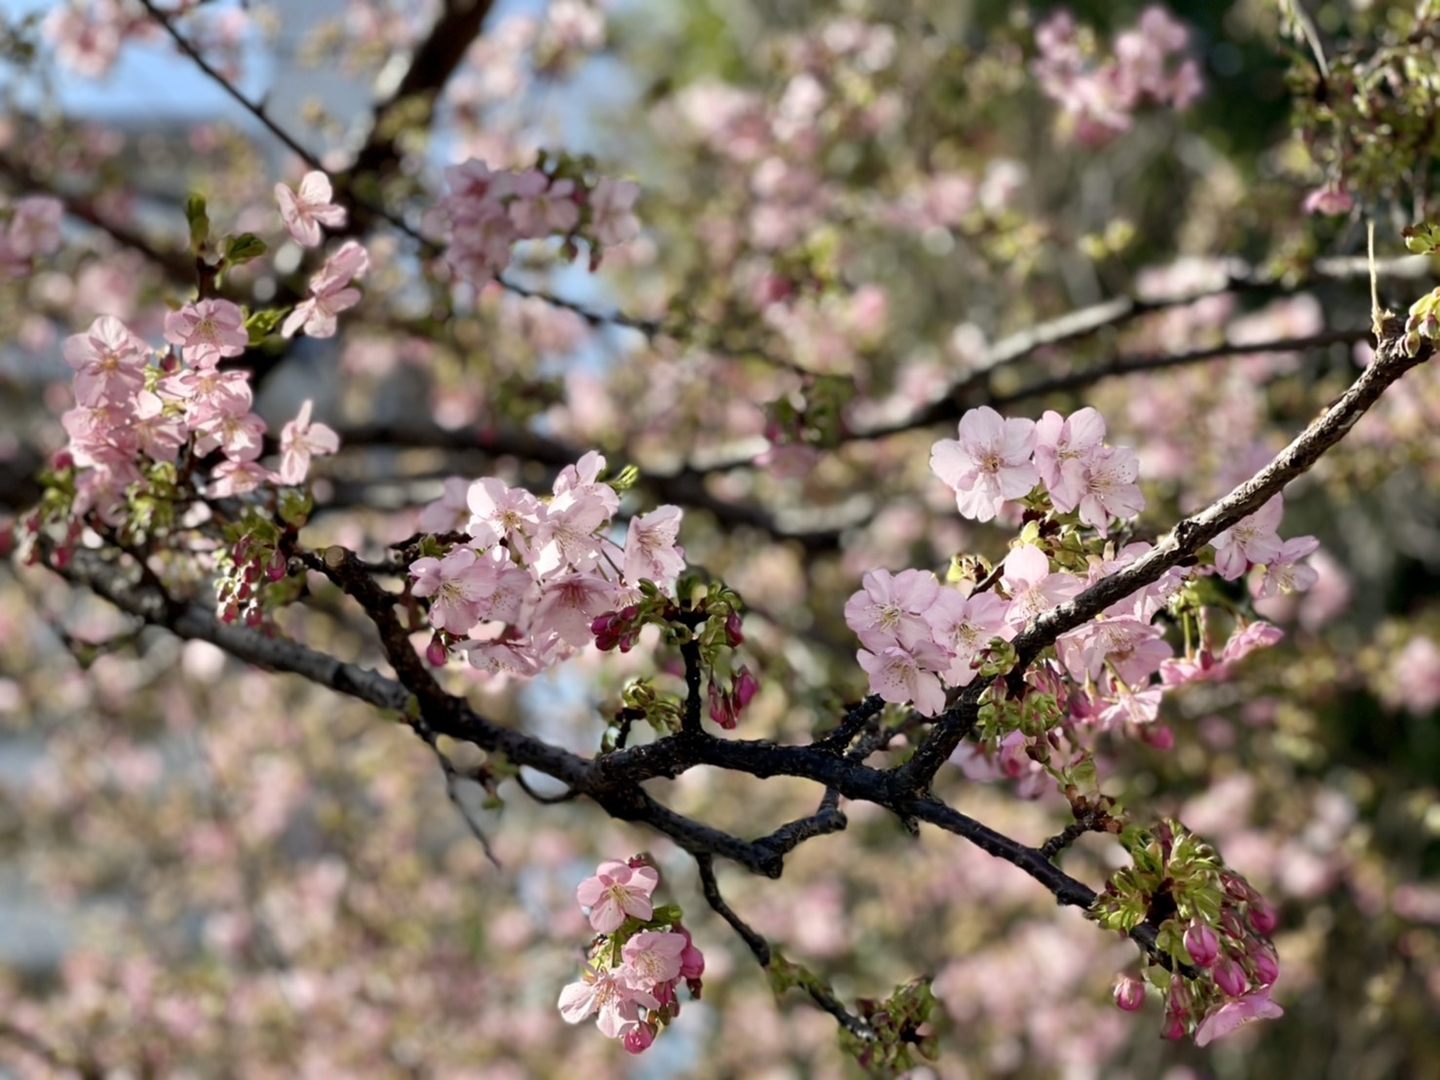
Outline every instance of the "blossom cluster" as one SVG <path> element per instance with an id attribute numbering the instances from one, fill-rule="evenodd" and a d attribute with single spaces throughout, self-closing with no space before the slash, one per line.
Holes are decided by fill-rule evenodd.
<path id="1" fill-rule="evenodd" d="M 430 598 L 429 618 L 437 632 L 429 653 L 432 662 L 443 663 L 451 646 L 465 653 L 474 668 L 526 678 L 608 634 L 612 620 L 600 618 L 639 600 L 642 581 L 669 590 L 685 566 L 683 550 L 676 544 L 683 511 L 670 505 L 631 518 L 623 546 L 608 536 L 620 501 L 614 487 L 600 479 L 606 459 L 594 450 L 560 473 L 547 500 L 493 478 L 448 481 L 444 495 L 421 513 L 420 528 L 439 533 L 463 529 L 471 540 L 451 546 L 444 554 L 419 557 L 410 564 L 413 595 Z"/>
<path id="2" fill-rule="evenodd" d="M 631 210 L 640 188 L 632 181 L 601 178 L 588 186 L 575 178 L 552 175 L 538 168 L 523 170 L 493 170 L 483 161 L 474 158 L 444 171 L 449 191 L 425 216 L 424 230 L 446 242 L 446 259 L 455 271 L 479 286 L 487 283 L 509 267 L 513 246 L 523 240 L 563 235 L 567 257 L 574 258 L 576 239 L 584 239 L 592 246 L 591 267 L 598 265 L 602 247 L 624 243 L 638 235 L 639 226 Z"/>
<path id="3" fill-rule="evenodd" d="M 1120 33 L 1114 41 L 1113 55 L 1098 62 L 1068 11 L 1057 11 L 1036 28 L 1035 39 L 1039 55 L 1030 67 L 1044 93 L 1063 107 L 1066 126 L 1073 137 L 1090 146 L 1098 146 L 1129 129 L 1134 111 L 1147 102 L 1183 109 L 1199 95 L 1202 85 L 1198 66 L 1193 58 L 1172 62 L 1187 48 L 1188 32 L 1163 9 L 1153 5 L 1143 11 L 1136 25 Z"/>
<path id="4" fill-rule="evenodd" d="M 681 922 L 678 907 L 655 908 L 652 899 L 660 875 L 642 856 L 625 862 L 606 861 L 576 889 L 577 902 L 589 911 L 589 921 L 599 935 L 592 944 L 580 979 L 562 989 L 558 1005 L 563 1018 L 572 1025 L 597 1014 L 597 1026 L 607 1037 L 620 1039 L 626 1050 L 637 1054 L 650 1046 L 658 1032 L 681 1012 L 676 990 L 683 979 L 693 999 L 700 998 L 705 960 Z"/>
<path id="5" fill-rule="evenodd" d="M 1271 988 L 1279 976 L 1278 956 L 1270 938 L 1279 922 L 1276 912 L 1242 876 L 1219 865 L 1214 851 L 1174 822 L 1162 822 L 1152 834 L 1140 834 L 1146 843 L 1133 848 L 1136 868 L 1116 874 L 1094 909 L 1101 925 L 1128 929 L 1163 901 L 1176 912 L 1159 927 L 1158 946 L 1201 971 L 1199 978 L 1188 978 L 1153 965 L 1140 977 L 1125 974 L 1116 982 L 1115 1003 L 1124 1011 L 1135 1011 L 1142 1007 L 1147 979 L 1160 990 L 1165 1000 L 1164 1039 L 1177 1040 L 1191 1033 L 1201 1047 L 1253 1020 L 1279 1017 L 1284 1010 L 1270 999 Z"/>
<path id="6" fill-rule="evenodd" d="M 1152 545 L 1090 542 L 1081 555 L 1067 550 L 1058 537 L 1078 537 L 1086 525 L 1104 541 L 1114 519 L 1132 516 L 1142 508 L 1135 455 L 1128 449 L 1104 445 L 1105 422 L 1094 409 L 1084 408 L 1066 417 L 1050 410 L 1038 421 L 1004 418 L 985 406 L 962 416 L 957 439 L 939 440 L 932 449 L 931 469 L 954 491 L 962 515 L 991 521 L 1010 500 L 1028 499 L 1032 518 L 1048 510 L 1043 527 L 1031 526 L 1005 558 L 991 589 L 944 585 L 929 570 L 869 571 L 845 608 L 845 618 L 864 646 L 856 655 L 875 693 L 892 702 L 911 702 L 922 715 L 935 715 L 945 707 L 947 689 L 970 685 L 996 643 L 1010 641 L 1038 616 L 1147 554 Z M 1242 621 L 1217 657 L 1203 631 L 1178 659 L 1153 619 L 1202 568 L 1174 569 L 1147 587 L 1105 609 L 1098 618 L 1058 637 L 1053 654 L 1035 665 L 1026 680 L 1053 696 L 1067 723 L 1103 730 L 1120 725 L 1150 725 L 1157 719 L 1161 694 L 1175 685 L 1223 676 L 1228 664 L 1279 638 L 1280 632 L 1263 621 Z M 1251 588 L 1259 598 L 1310 588 L 1317 572 L 1300 561 L 1319 546 L 1313 536 L 1281 541 L 1276 532 L 1284 506 L 1280 496 L 1214 539 L 1214 572 L 1231 581 L 1257 566 L 1265 573 Z M 996 773 L 994 761 L 961 760 L 976 775 L 1014 775 L 1029 771 L 1015 755 L 1024 748 L 1018 731 L 1000 749 L 1009 766 Z"/>
<path id="7" fill-rule="evenodd" d="M 311 456 L 338 450 L 338 436 L 324 424 L 311 424 L 309 401 L 282 431 L 280 472 L 261 466 L 265 421 L 252 411 L 253 393 L 245 371 L 219 369 L 221 358 L 241 355 L 249 342 L 240 308 L 227 300 L 198 300 L 166 315 L 164 335 L 174 348 L 159 356 L 116 316 L 100 315 L 86 332 L 66 338 L 61 352 L 73 370 L 77 405 L 60 418 L 71 440 L 55 464 L 77 467 L 73 513 L 79 517 L 92 510 L 108 523 L 119 524 L 126 489 L 143 481 L 146 462 L 176 463 L 184 447 L 197 459 L 219 450 L 224 459 L 211 470 L 210 496 L 240 495 L 266 482 L 303 484 Z"/>

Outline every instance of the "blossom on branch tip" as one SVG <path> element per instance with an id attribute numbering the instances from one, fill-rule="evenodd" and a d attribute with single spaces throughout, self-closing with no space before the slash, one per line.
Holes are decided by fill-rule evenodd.
<path id="1" fill-rule="evenodd" d="M 1283 514 L 1283 496 L 1276 495 L 1253 514 L 1216 536 L 1212 542 L 1215 554 L 1216 571 L 1226 580 L 1237 580 L 1250 564 L 1266 565 L 1278 557 L 1282 544 L 1276 532 Z"/>
<path id="2" fill-rule="evenodd" d="M 627 863 L 612 860 L 600 864 L 595 875 L 585 880 L 577 887 L 576 898 L 580 906 L 590 908 L 589 922 L 598 933 L 609 933 L 619 928 L 628 916 L 648 921 L 654 912 L 651 896 L 660 881 L 657 871 L 648 866 L 632 867 Z"/>
<path id="3" fill-rule="evenodd" d="M 285 424 L 280 435 L 281 465 L 277 473 L 281 482 L 288 485 L 297 485 L 305 481 L 311 456 L 334 454 L 339 448 L 340 442 L 338 434 L 332 429 L 322 423 L 311 424 L 312 399 L 306 399 L 295 419 Z"/>
<path id="4" fill-rule="evenodd" d="M 248 346 L 249 338 L 244 326 L 244 314 L 236 304 L 222 299 L 208 299 L 194 302 L 166 315 L 164 321 L 165 340 L 183 348 L 186 361 L 195 366 L 213 366 L 221 357 L 240 356 Z"/>
<path id="5" fill-rule="evenodd" d="M 1271 1000 L 1269 989 L 1264 988 L 1222 1005 L 1207 1015 L 1195 1033 L 1195 1043 L 1202 1047 L 1214 1040 L 1226 1036 L 1245 1024 L 1257 1019 L 1277 1018 L 1283 1015 L 1283 1009 Z"/>
<path id="6" fill-rule="evenodd" d="M 290 235 L 304 247 L 315 247 L 321 242 L 320 224 L 334 229 L 344 226 L 347 219 L 347 209 L 332 202 L 333 193 L 330 180 L 323 172 L 316 170 L 307 173 L 300 182 L 297 193 L 283 183 L 276 183 L 274 190 L 281 216 Z"/>
<path id="7" fill-rule="evenodd" d="M 963 516 L 984 522 L 994 519 L 1007 500 L 1022 498 L 1030 492 L 1039 479 L 1038 469 L 1030 459 L 1035 447 L 1035 422 L 1021 418 L 1005 419 L 987 405 L 966 412 L 959 422 L 957 439 L 938 440 L 932 447 L 930 466 L 938 478 L 956 492 L 958 510 Z"/>

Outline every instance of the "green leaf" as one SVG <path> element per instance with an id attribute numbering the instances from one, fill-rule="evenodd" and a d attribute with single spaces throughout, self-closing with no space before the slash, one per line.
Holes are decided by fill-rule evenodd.
<path id="1" fill-rule="evenodd" d="M 1440 227 L 1423 222 L 1406 228 L 1401 232 L 1407 249 L 1416 254 L 1430 254 L 1440 250 Z"/>
<path id="2" fill-rule="evenodd" d="M 210 229 L 210 221 L 208 217 L 206 199 L 197 193 L 192 193 L 187 200 L 185 212 L 189 230 L 191 250 L 198 255 L 202 252 L 208 242 Z"/>
<path id="3" fill-rule="evenodd" d="M 239 265 L 257 258 L 265 254 L 268 248 L 263 240 L 249 232 L 236 236 L 228 236 L 224 238 L 224 258 L 228 265 Z"/>

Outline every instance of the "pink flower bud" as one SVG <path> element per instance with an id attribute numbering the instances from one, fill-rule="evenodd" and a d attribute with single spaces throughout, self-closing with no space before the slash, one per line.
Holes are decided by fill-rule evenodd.
<path id="1" fill-rule="evenodd" d="M 1162 1034 L 1162 1038 L 1171 1041 L 1177 1041 L 1184 1038 L 1187 1032 L 1185 1021 L 1180 1016 L 1172 1015 L 1167 1018 Z"/>
<path id="2" fill-rule="evenodd" d="M 737 712 L 744 709 L 758 692 L 758 682 L 755 677 L 746 666 L 742 666 L 737 673 L 733 685 L 732 692 Z"/>
<path id="3" fill-rule="evenodd" d="M 1253 974 L 1258 986 L 1268 986 L 1274 983 L 1279 973 L 1278 962 L 1273 952 L 1267 948 L 1260 948 L 1252 958 Z"/>
<path id="4" fill-rule="evenodd" d="M 725 629 L 727 641 L 732 648 L 742 643 L 745 639 L 742 632 L 740 615 L 732 610 L 727 616 L 725 622 Z"/>
<path id="5" fill-rule="evenodd" d="M 1148 724 L 1140 726 L 1140 733 L 1143 741 L 1154 748 L 1167 751 L 1173 748 L 1175 741 L 1173 731 L 1167 726 L 1163 724 Z"/>
<path id="6" fill-rule="evenodd" d="M 1230 997 L 1241 997 L 1247 988 L 1247 983 L 1242 970 L 1234 961 L 1227 957 L 1215 964 L 1212 971 L 1212 975 L 1216 986 L 1220 991 Z"/>
<path id="7" fill-rule="evenodd" d="M 1184 935 L 1183 942 L 1186 950 L 1195 964 L 1203 968 L 1209 968 L 1219 956 L 1219 940 L 1213 929 L 1206 924 L 1197 920 L 1191 923 Z"/>
<path id="8" fill-rule="evenodd" d="M 266 575 L 269 581 L 273 582 L 278 581 L 285 577 L 288 572 L 288 559 L 278 550 L 272 554 L 266 569 Z"/>
<path id="9" fill-rule="evenodd" d="M 1278 924 L 1278 916 L 1274 910 L 1264 899 L 1257 897 L 1249 906 L 1247 913 L 1247 918 L 1251 927 L 1258 933 L 1267 937 L 1274 931 Z"/>
<path id="10" fill-rule="evenodd" d="M 247 627 L 253 628 L 259 625 L 263 619 L 263 609 L 257 604 L 252 603 L 245 611 L 244 616 L 244 622 Z"/>
<path id="11" fill-rule="evenodd" d="M 438 632 L 427 646 L 425 654 L 427 662 L 433 667 L 443 667 L 448 660 L 448 651 Z"/>
<path id="12" fill-rule="evenodd" d="M 1139 1010 L 1143 1005 L 1145 994 L 1144 984 L 1133 976 L 1125 975 L 1117 982 L 1114 992 L 1115 1003 L 1121 1010 L 1131 1012 Z"/>
<path id="13" fill-rule="evenodd" d="M 1244 879 L 1238 875 L 1227 871 L 1221 871 L 1221 884 L 1227 896 L 1238 902 L 1246 902 L 1252 899 L 1255 895 L 1254 891 Z"/>
<path id="14" fill-rule="evenodd" d="M 655 1033 L 648 1024 L 639 1023 L 632 1026 L 626 1031 L 622 1038 L 622 1043 L 626 1051 L 632 1054 L 639 1054 L 649 1047 L 654 1041 Z"/>
<path id="15" fill-rule="evenodd" d="M 74 466 L 74 458 L 70 451 L 66 449 L 58 450 L 52 457 L 51 460 L 52 467 L 58 470 L 63 470 L 68 469 Z"/>

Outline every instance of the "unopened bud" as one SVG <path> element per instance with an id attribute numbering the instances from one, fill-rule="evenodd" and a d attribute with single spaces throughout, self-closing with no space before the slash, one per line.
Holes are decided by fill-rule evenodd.
<path id="1" fill-rule="evenodd" d="M 1219 954 L 1219 940 L 1213 929 L 1203 922 L 1194 921 L 1186 931 L 1183 938 L 1184 946 L 1194 963 L 1203 968 L 1207 968 L 1214 964 Z"/>
<path id="2" fill-rule="evenodd" d="M 1145 994 L 1144 984 L 1133 976 L 1125 975 L 1117 982 L 1114 992 L 1115 1003 L 1121 1010 L 1131 1012 L 1139 1010 L 1143 1005 Z"/>
<path id="3" fill-rule="evenodd" d="M 1264 899 L 1257 897 L 1250 905 L 1247 912 L 1247 919 L 1252 928 L 1258 933 L 1267 937 L 1274 931 L 1278 924 L 1278 916 L 1275 911 Z"/>
<path id="4" fill-rule="evenodd" d="M 1234 961 L 1227 957 L 1215 964 L 1212 973 L 1216 987 L 1223 993 L 1230 997 L 1238 997 L 1244 994 L 1247 984 L 1243 971 Z"/>
<path id="5" fill-rule="evenodd" d="M 448 660 L 448 651 L 438 632 L 427 646 L 425 654 L 427 662 L 433 667 L 443 667 Z"/>

